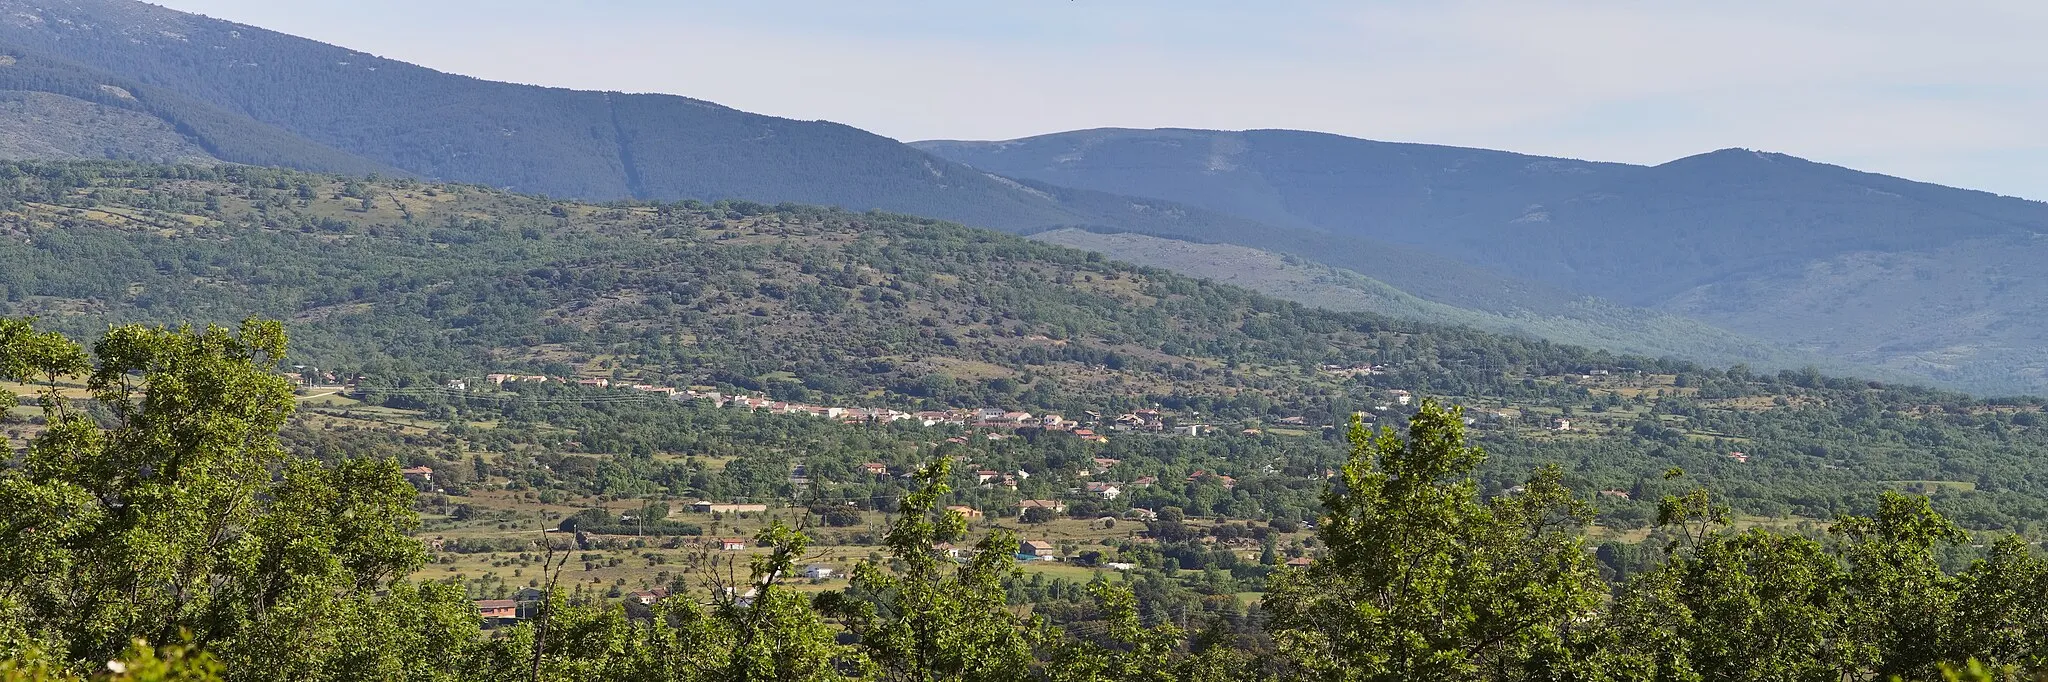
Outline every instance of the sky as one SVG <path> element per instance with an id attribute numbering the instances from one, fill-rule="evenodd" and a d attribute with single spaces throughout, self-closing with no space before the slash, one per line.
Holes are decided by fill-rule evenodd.
<path id="1" fill-rule="evenodd" d="M 1721 0 L 1716 2 L 1612 0 L 629 0 L 157 0 L 169 7 L 277 30 L 433 68 L 496 80 L 578 88 L 679 94 L 780 117 L 833 120 L 899 139 L 1004 139 L 1095 127 L 1291 128 L 1377 139 L 1491 148 L 1564 157 L 1652 164 L 1730 146 L 1775 151 L 1854 168 L 2047 201 L 2048 189 L 2048 4 L 2037 0 Z"/>

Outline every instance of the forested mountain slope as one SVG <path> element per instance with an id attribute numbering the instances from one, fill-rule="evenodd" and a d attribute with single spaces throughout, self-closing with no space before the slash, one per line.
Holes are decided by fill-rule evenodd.
<path id="1" fill-rule="evenodd" d="M 328 147 L 188 96 L 22 48 L 0 38 L 0 103 L 8 114 L 0 120 L 0 158 L 109 158 L 164 162 L 221 161 L 353 174 L 403 174 L 398 169 Z"/>
<path id="2" fill-rule="evenodd" d="M 1796 350 L 1987 391 L 2038 391 L 2048 386 L 2048 322 L 2036 304 L 2048 281 L 2015 264 L 2040 259 L 2048 226 L 2048 204 L 1864 173 L 1778 154 L 1726 149 L 1647 168 L 1425 145 L 1387 143 L 1293 131 L 1091 130 L 1002 142 L 924 142 L 917 146 L 991 172 L 1071 186 L 1160 198 L 1258 218 L 1267 223 L 1398 243 L 1488 270 L 1630 305 L 1666 310 Z M 1246 232 L 1229 241 L 1350 267 L 1336 259 L 1285 246 L 1301 239 Z"/>
<path id="3" fill-rule="evenodd" d="M 1393 389 L 1450 397 L 1482 409 L 1491 485 L 1506 487 L 1536 463 L 1574 461 L 1575 486 L 1623 490 L 1675 464 L 1722 482 L 1746 512 L 1823 518 L 1895 486 L 1931 486 L 1941 506 L 1977 527 L 2013 526 L 2048 513 L 2048 483 L 2035 474 L 2048 445 L 2034 401 L 1981 402 L 1964 396 L 1800 373 L 1766 374 L 1639 358 L 1362 313 L 1332 312 L 1009 235 L 896 215 L 756 204 L 581 204 L 404 178 L 368 181 L 260 168 L 18 163 L 0 166 L 0 316 L 40 315 L 44 325 L 86 334 L 115 322 L 234 321 L 253 314 L 286 320 L 298 362 L 400 388 L 501 371 L 609 378 L 852 406 L 987 407 L 1071 414 L 1163 407 L 1222 424 L 1300 423 L 1333 426 L 1357 412 L 1398 419 Z M 1649 503 L 1615 502 L 1641 522 Z M 1572 431 L 1548 431 L 1553 419 L 1569 419 Z"/>
<path id="4" fill-rule="evenodd" d="M 1228 370 L 1228 363 L 1260 365 L 1305 381 L 1301 366 L 1401 361 L 1446 387 L 1476 381 L 1500 385 L 1498 353 L 1558 367 L 1619 362 L 1607 354 L 1364 315 L 1321 312 L 1238 289 L 1112 262 L 1097 255 L 924 219 L 806 207 L 682 204 L 600 206 L 560 202 L 480 188 L 390 180 L 371 182 L 244 167 L 203 168 L 86 164 L 18 164 L 5 167 L 8 241 L 0 242 L 0 281 L 15 313 L 40 313 L 77 325 L 171 317 L 222 322 L 259 314 L 294 321 L 303 354 L 325 366 L 476 371 L 561 365 L 575 372 L 618 371 L 673 383 L 720 381 L 747 387 L 778 376 L 828 396 L 853 397 L 888 388 L 897 397 L 980 401 L 989 384 L 1005 379 L 1023 405 L 1050 406 L 1084 395 L 1128 398 L 1176 392 L 1308 394 L 1308 386 Z"/>

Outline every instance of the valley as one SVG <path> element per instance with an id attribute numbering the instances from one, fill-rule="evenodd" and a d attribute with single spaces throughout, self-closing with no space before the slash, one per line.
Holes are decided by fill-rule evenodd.
<path id="1" fill-rule="evenodd" d="M 1929 17 L 1870 7 L 1853 21 L 1792 8 L 1218 5 L 830 3 L 245 4 L 230 0 L 0 0 L 0 547 L 0 682 L 1397 682 L 2022 681 L 2048 672 L 2048 277 L 2048 204 L 1850 169 L 1735 144 L 1770 142 L 1894 172 L 2025 187 L 2027 50 L 1979 52 L 2045 17 L 1975 7 Z M 1602 151 L 1628 163 L 1281 129 L 1107 128 L 1130 125 L 1297 126 L 1535 150 Z"/>

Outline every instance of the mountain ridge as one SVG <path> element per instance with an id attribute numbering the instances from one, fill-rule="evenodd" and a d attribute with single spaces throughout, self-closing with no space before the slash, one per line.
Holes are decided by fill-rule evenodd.
<path id="1" fill-rule="evenodd" d="M 1992 391 L 2048 391 L 2048 333 L 2028 294 L 2041 279 L 2011 266 L 2006 250 L 2047 258 L 2032 236 L 2048 232 L 2048 203 L 1870 173 L 1773 152 L 1725 148 L 1646 167 L 1345 138 L 1311 155 L 1301 141 L 1332 139 L 1321 133 L 1167 130 L 1079 131 L 988 143 L 941 141 L 912 144 L 994 173 L 1227 209 L 1277 186 L 1285 195 L 1262 205 L 1286 207 L 1289 221 L 1331 234 L 1387 240 L 1512 278 L 1526 279 L 1632 306 L 1681 314 L 1720 328 L 1846 362 L 1911 371 L 1930 380 Z M 1186 150 L 1245 142 L 1227 171 Z M 1883 266 L 1888 255 L 1940 266 L 1931 270 Z M 1886 295 L 1835 295 L 1847 281 Z M 1251 235 L 1235 243 L 1270 248 L 1271 236 Z M 1342 268 L 1326 251 L 1295 252 Z M 1803 321 L 1824 314 L 1837 324 L 1818 328 Z M 1908 297 L 1916 280 L 1939 291 Z M 1983 329 L 1983 336 L 1958 335 L 1958 328 Z"/>

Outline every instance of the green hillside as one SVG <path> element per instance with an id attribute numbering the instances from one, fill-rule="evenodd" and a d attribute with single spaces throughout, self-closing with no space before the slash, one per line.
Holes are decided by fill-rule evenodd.
<path id="1" fill-rule="evenodd" d="M 1586 490 L 1626 489 L 1676 464 L 1713 478 L 1749 513 L 1822 519 L 1908 481 L 1969 483 L 1935 498 L 1974 527 L 2015 527 L 2041 515 L 2048 490 L 2032 473 L 2048 449 L 2033 400 L 1990 403 L 1961 396 L 1795 372 L 1767 374 L 1640 358 L 1371 314 L 1328 311 L 1009 235 L 896 215 L 756 204 L 575 204 L 481 188 L 393 179 L 367 181 L 257 168 L 15 163 L 0 166 L 0 316 L 39 315 L 47 325 L 84 334 L 116 322 L 234 321 L 253 314 L 286 320 L 298 362 L 389 388 L 427 387 L 497 371 L 588 377 L 852 406 L 1118 413 L 1155 406 L 1229 430 L 1271 427 L 1312 438 L 1356 412 L 1398 421 L 1392 390 L 1448 397 L 1479 409 L 1491 485 L 1506 487 L 1537 463 L 1575 461 L 1574 484 Z M 1655 511 L 1647 501 L 1618 504 L 1615 518 L 1642 520 Z M 458 398 L 439 409 L 476 409 L 479 424 L 508 418 Z M 1252 450 L 1224 459 L 1249 474 L 1263 470 Z M 1745 465 L 1725 457 L 1736 449 L 1753 456 Z M 1561 417 L 1575 424 L 1568 433 L 1549 429 Z"/>

